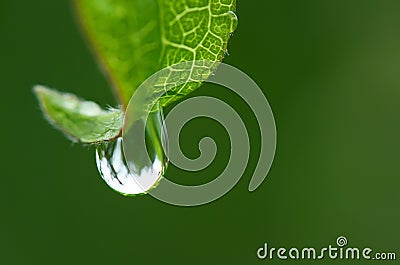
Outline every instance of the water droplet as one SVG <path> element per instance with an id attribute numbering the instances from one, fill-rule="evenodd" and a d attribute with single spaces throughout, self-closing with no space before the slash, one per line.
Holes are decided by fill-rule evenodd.
<path id="1" fill-rule="evenodd" d="M 230 32 L 231 32 L 235 31 L 238 25 L 238 19 L 236 15 L 233 11 L 228 11 L 228 15 L 230 16 L 231 20 L 231 25 Z"/>
<path id="2" fill-rule="evenodd" d="M 166 139 L 166 135 L 163 117 L 161 110 L 149 115 L 147 123 L 142 119 L 135 121 L 131 126 L 128 134 L 113 141 L 103 143 L 96 148 L 96 159 L 97 167 L 101 176 L 108 186 L 120 193 L 124 195 L 132 195 L 145 193 L 149 190 L 157 185 L 164 173 L 168 162 L 164 153 L 162 145 L 162 141 Z"/>

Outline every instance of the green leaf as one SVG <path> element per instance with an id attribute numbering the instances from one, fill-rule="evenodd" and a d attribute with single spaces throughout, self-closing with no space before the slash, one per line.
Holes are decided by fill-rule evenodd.
<path id="1" fill-rule="evenodd" d="M 34 91 L 39 101 L 42 110 L 49 122 L 62 131 L 73 141 L 79 141 L 83 143 L 92 143 L 110 140 L 117 137 L 120 133 L 123 123 L 123 112 L 119 109 L 114 109 L 104 110 L 95 103 L 91 101 L 84 101 L 71 94 L 54 91 L 42 86 L 35 86 Z"/>
<path id="2" fill-rule="evenodd" d="M 107 74 L 122 105 L 126 106 L 134 91 L 144 80 L 157 71 L 167 66 L 186 61 L 198 60 L 221 61 L 226 52 L 228 40 L 237 25 L 237 19 L 234 12 L 236 0 L 81 0 L 75 0 L 76 8 L 83 27 L 96 54 Z M 173 89 L 163 96 L 161 103 L 165 106 L 181 97 L 186 95 L 198 87 L 201 82 L 197 82 Z"/>
<path id="3" fill-rule="evenodd" d="M 215 67 L 214 63 L 220 62 L 226 53 L 228 40 L 237 25 L 237 18 L 233 12 L 235 8 L 235 0 L 78 0 L 74 0 L 77 12 L 83 27 L 93 48 L 105 71 L 123 107 L 126 107 L 132 95 L 139 85 L 150 76 L 165 67 L 194 60 L 208 62 L 191 66 L 193 75 L 186 77 L 187 81 L 182 85 L 175 87 L 176 78 L 182 78 L 179 72 L 166 72 L 165 76 L 159 76 L 159 82 L 155 82 L 151 92 L 162 96 L 160 103 L 165 106 L 196 89 Z M 123 121 L 123 111 L 114 109 L 102 110 L 96 103 L 80 100 L 76 96 L 50 90 L 38 85 L 34 90 L 38 97 L 44 114 L 53 125 L 61 130 L 73 140 L 88 143 L 107 141 L 119 136 Z M 151 104 L 137 108 L 149 108 Z M 173 87 L 166 94 L 167 87 Z"/>

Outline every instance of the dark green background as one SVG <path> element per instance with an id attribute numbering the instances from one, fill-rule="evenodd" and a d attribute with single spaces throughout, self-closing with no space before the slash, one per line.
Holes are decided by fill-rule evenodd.
<path id="1" fill-rule="evenodd" d="M 257 158 L 259 138 L 254 118 L 244 103 L 227 91 L 205 86 L 194 94 L 219 96 L 236 107 L 248 122 L 254 148 L 248 170 L 236 187 L 223 198 L 205 206 L 184 208 L 164 204 L 148 196 L 125 198 L 110 190 L 100 178 L 95 166 L 93 149 L 72 144 L 43 119 L 31 89 L 34 84 L 40 83 L 106 104 L 115 105 L 112 94 L 75 25 L 68 2 L 49 0 L 27 1 L 0 1 L 0 73 L 2 122 L 0 240 L 0 264 L 287 264 L 283 261 L 258 261 L 255 251 L 266 242 L 276 247 L 313 246 L 317 248 L 332 244 L 340 234 L 346 236 L 351 246 L 370 247 L 377 251 L 396 251 L 399 257 L 400 235 L 399 191 L 400 177 L 399 149 L 400 145 L 400 0 L 262 1 L 238 0 L 239 26 L 229 46 L 229 55 L 225 61 L 245 71 L 261 86 L 273 109 L 278 131 L 278 146 L 275 161 L 266 181 L 256 192 L 248 193 L 247 188 Z M 198 140 L 204 135 L 214 136 L 219 143 L 219 154 L 215 164 L 204 172 L 189 174 L 172 167 L 167 176 L 182 181 L 200 183 L 215 176 L 224 166 L 228 152 L 226 132 L 215 121 L 197 120 L 183 129 L 182 142 L 187 156 L 196 156 Z M 330 263 L 318 261 L 290 262 L 298 264 Z M 332 261 L 332 264 L 348 264 L 343 261 Z"/>

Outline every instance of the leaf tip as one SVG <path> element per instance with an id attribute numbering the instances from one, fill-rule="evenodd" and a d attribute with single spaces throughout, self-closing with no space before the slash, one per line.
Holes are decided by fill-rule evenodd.
<path id="1" fill-rule="evenodd" d="M 48 88 L 42 85 L 34 85 L 32 91 L 33 89 L 34 94 L 37 96 L 39 96 L 48 92 L 49 91 L 51 91 Z"/>
<path id="2" fill-rule="evenodd" d="M 55 93 L 52 90 L 42 85 L 34 85 L 32 91 L 33 89 L 33 92 L 37 98 L 39 102 L 39 104 L 42 108 L 42 111 L 45 104 L 46 99 L 50 96 L 51 93 Z"/>

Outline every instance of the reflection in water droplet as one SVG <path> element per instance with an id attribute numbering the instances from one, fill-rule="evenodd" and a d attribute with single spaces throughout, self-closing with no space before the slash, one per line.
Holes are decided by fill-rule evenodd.
<path id="1" fill-rule="evenodd" d="M 228 11 L 228 15 L 230 16 L 231 20 L 231 25 L 230 32 L 231 32 L 235 31 L 238 25 L 238 19 L 236 15 L 233 11 Z"/>
<path id="2" fill-rule="evenodd" d="M 164 173 L 168 162 L 164 154 L 161 141 L 166 138 L 166 134 L 161 111 L 153 114 L 150 114 L 147 123 L 142 120 L 135 121 L 131 126 L 129 130 L 129 138 L 125 136 L 124 140 L 128 141 L 130 145 L 138 148 L 128 148 L 134 150 L 134 153 L 128 153 L 128 161 L 125 155 L 123 146 L 126 145 L 121 137 L 113 141 L 103 143 L 96 148 L 96 159 L 97 167 L 103 180 L 114 190 L 124 195 L 132 195 L 145 193 L 149 190 L 157 185 Z M 141 148 L 140 141 L 145 141 L 145 147 Z"/>

